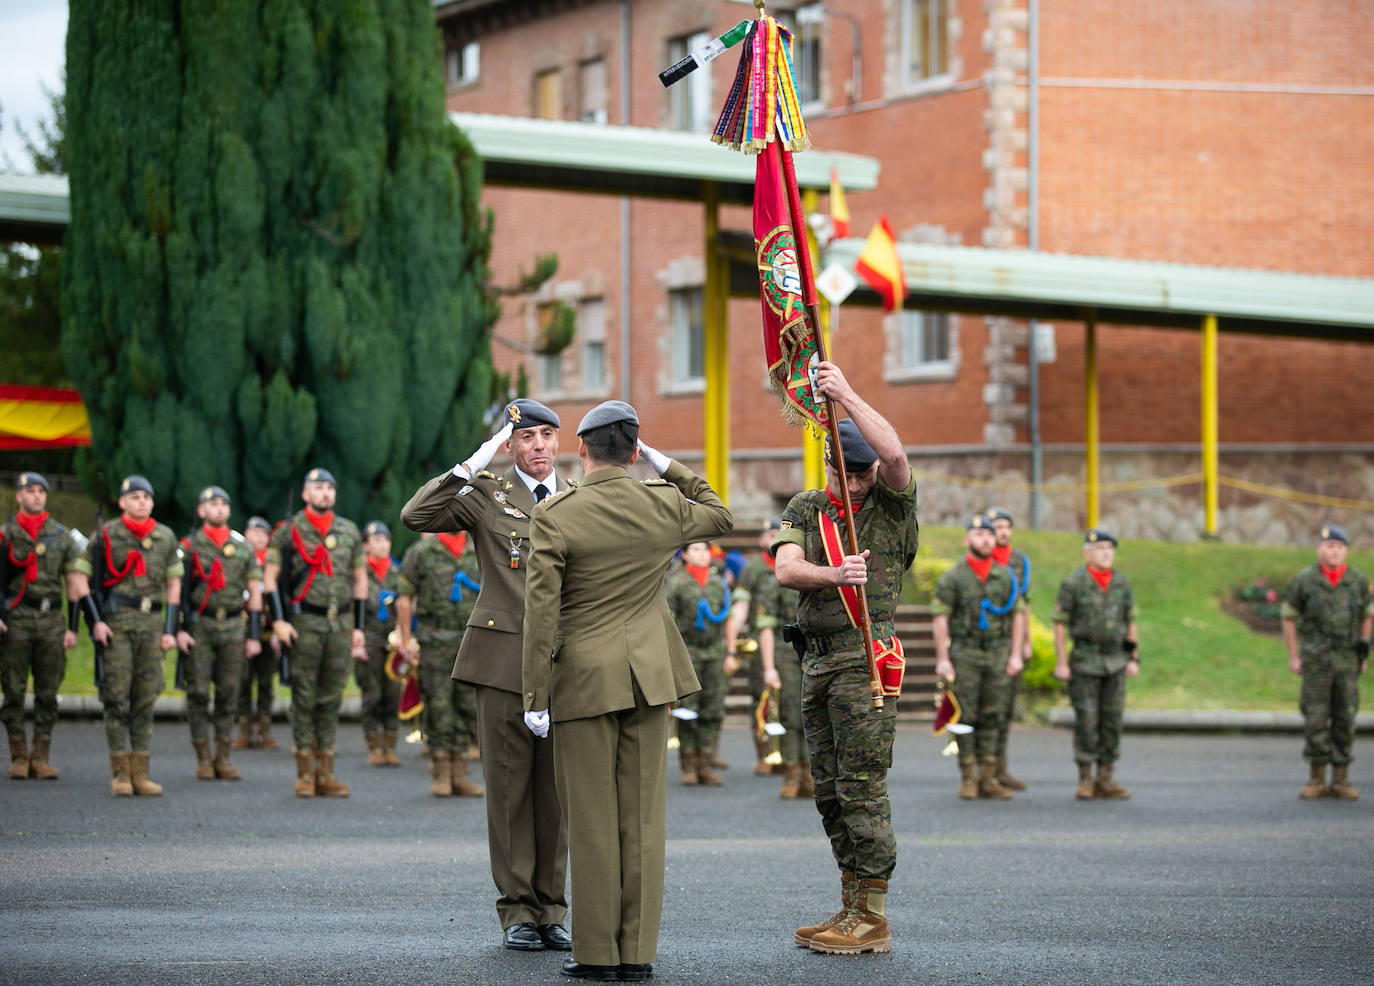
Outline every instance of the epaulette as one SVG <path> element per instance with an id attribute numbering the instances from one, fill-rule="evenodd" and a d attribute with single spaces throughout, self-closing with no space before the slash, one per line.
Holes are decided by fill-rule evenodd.
<path id="1" fill-rule="evenodd" d="M 574 484 L 567 482 L 563 488 L 551 494 L 542 501 L 542 506 L 551 507 L 555 501 L 562 499 L 574 492 L 579 488 Z"/>
<path id="2" fill-rule="evenodd" d="M 482 478 L 489 479 L 494 481 L 500 479 L 497 475 L 485 469 L 484 469 L 477 472 L 473 479 Z"/>
<path id="3" fill-rule="evenodd" d="M 665 479 L 659 478 L 655 478 L 651 479 L 643 480 L 644 485 L 649 485 L 662 486 L 671 485 Z"/>

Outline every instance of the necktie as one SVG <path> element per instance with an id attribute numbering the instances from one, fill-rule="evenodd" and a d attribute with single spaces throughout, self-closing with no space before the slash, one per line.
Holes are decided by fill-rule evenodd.
<path id="1" fill-rule="evenodd" d="M 536 504 L 549 495 L 549 491 L 547 487 L 541 483 L 536 486 L 533 492 Z"/>

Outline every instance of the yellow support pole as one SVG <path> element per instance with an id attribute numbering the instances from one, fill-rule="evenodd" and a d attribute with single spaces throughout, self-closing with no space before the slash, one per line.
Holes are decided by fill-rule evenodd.
<path id="1" fill-rule="evenodd" d="M 1095 310 L 1090 310 L 1085 321 L 1085 445 L 1087 498 L 1086 509 L 1088 528 L 1097 526 L 1099 519 L 1100 476 L 1097 353 L 1097 319 Z"/>
<path id="2" fill-rule="evenodd" d="M 1205 513 L 1205 535 L 1214 539 L 1217 535 L 1219 458 L 1218 371 L 1218 333 L 1216 316 L 1209 314 L 1203 318 L 1202 331 L 1201 378 L 1202 468 L 1204 479 Z"/>
<path id="3" fill-rule="evenodd" d="M 719 189 L 714 183 L 707 183 L 705 193 L 705 282 L 703 292 L 703 335 L 705 386 L 703 416 L 703 437 L 706 477 L 712 488 L 728 504 L 729 498 L 730 421 L 729 416 L 729 379 L 726 266 L 719 249 Z"/>
<path id="4" fill-rule="evenodd" d="M 803 489 L 819 489 L 824 487 L 826 482 L 824 463 L 824 436 L 818 431 L 809 427 L 803 429 L 802 440 L 803 468 Z M 826 352 L 831 353 L 829 329 L 831 318 L 831 305 L 822 295 L 819 299 L 820 324 L 819 328 L 825 343 Z M 802 192 L 803 214 L 810 216 L 818 210 L 818 192 L 814 189 L 807 189 Z M 818 243 L 809 225 L 805 233 L 814 265 L 819 262 Z"/>

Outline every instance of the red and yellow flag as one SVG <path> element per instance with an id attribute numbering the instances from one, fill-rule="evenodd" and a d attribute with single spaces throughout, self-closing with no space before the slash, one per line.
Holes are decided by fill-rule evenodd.
<path id="1" fill-rule="evenodd" d="M 844 194 L 843 187 L 840 182 L 837 168 L 832 165 L 830 177 L 830 200 L 833 237 L 837 239 L 848 237 L 850 233 L 850 216 Z"/>
<path id="2" fill-rule="evenodd" d="M 899 308 L 906 293 L 905 284 L 895 239 L 886 216 L 881 215 L 870 231 L 863 249 L 855 264 L 855 272 L 882 297 L 886 312 Z"/>
<path id="3" fill-rule="evenodd" d="M 32 449 L 49 447 L 90 445 L 91 439 L 89 420 L 79 393 L 75 390 L 6 384 L 0 384 L 0 450 Z"/>

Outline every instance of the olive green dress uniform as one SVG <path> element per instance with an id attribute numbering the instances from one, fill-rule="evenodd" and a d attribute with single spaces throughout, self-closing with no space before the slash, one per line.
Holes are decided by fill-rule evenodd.
<path id="1" fill-rule="evenodd" d="M 729 595 L 720 572 L 712 568 L 704 586 L 700 585 L 684 566 L 668 577 L 666 588 L 668 603 L 676 625 L 687 647 L 701 689 L 681 702 L 679 706 L 697 713 L 696 720 L 680 720 L 677 727 L 681 751 L 685 755 L 699 751 L 709 757 L 714 756 L 725 717 L 725 702 L 728 685 L 724 669 L 724 620 L 729 608 Z M 703 600 L 710 614 L 719 614 L 720 622 L 700 613 Z"/>
<path id="2" fill-rule="evenodd" d="M 1295 574 L 1287 587 L 1281 609 L 1282 617 L 1296 621 L 1302 662 L 1300 708 L 1304 722 L 1304 757 L 1310 764 L 1341 766 L 1350 764 L 1359 702 L 1358 686 L 1361 664 L 1356 648 L 1363 622 L 1374 613 L 1370 582 L 1362 572 L 1348 566 L 1333 587 L 1316 563 Z"/>
<path id="3" fill-rule="evenodd" d="M 165 686 L 164 653 L 160 645 L 164 626 L 163 610 L 167 580 L 184 576 L 184 567 L 176 535 L 165 524 L 157 523 L 147 537 L 139 539 L 119 518 L 109 523 L 89 543 L 77 569 L 89 575 L 94 571 L 97 552 L 105 552 L 108 538 L 108 560 L 115 568 L 107 570 L 107 578 L 124 569 L 133 550 L 142 553 L 145 574 L 135 575 L 136 565 L 119 581 L 108 586 L 103 616 L 114 636 L 105 650 L 106 685 L 100 689 L 108 751 L 148 754 L 151 740 L 154 702 Z"/>
<path id="4" fill-rule="evenodd" d="M 796 619 L 808 641 L 803 661 L 803 715 L 817 808 L 841 873 L 854 873 L 857 879 L 888 879 L 896 866 L 896 843 L 892 828 L 886 774 L 891 765 L 897 702 L 887 699 L 881 709 L 874 709 L 861 630 L 851 625 L 837 589 L 800 591 Z M 880 475 L 855 516 L 857 541 L 861 551 L 868 549 L 866 593 L 874 639 L 888 639 L 895 635 L 894 618 L 903 580 L 918 550 L 917 489 L 914 475 L 901 492 L 887 487 Z M 823 489 L 801 492 L 792 498 L 782 516 L 782 528 L 770 549 L 775 556 L 780 544 L 791 543 L 801 546 L 809 563 L 828 566 L 817 514 L 824 512 L 844 530 L 844 521 Z"/>
<path id="5" fill-rule="evenodd" d="M 1066 633 L 1072 641 L 1069 662 L 1071 677 L 1067 687 L 1075 713 L 1074 758 L 1079 765 L 1097 764 L 1110 766 L 1118 759 L 1125 698 L 1125 669 L 1131 655 L 1122 647 L 1130 625 L 1137 618 L 1129 581 L 1113 568 L 1107 590 L 1101 589 L 1085 566 L 1078 567 L 1061 583 L 1053 615 L 1054 622 L 1066 624 Z"/>
<path id="6" fill-rule="evenodd" d="M 355 679 L 361 692 L 360 717 L 365 738 L 387 733 L 396 734 L 399 724 L 398 710 L 402 683 L 392 680 L 385 672 L 385 664 L 389 649 L 388 636 L 396 627 L 397 618 L 395 600 L 401 592 L 400 562 L 391 557 L 385 578 L 380 581 L 371 565 L 367 566 L 368 596 L 365 608 L 364 632 L 367 661 L 353 661 Z"/>
<path id="7" fill-rule="evenodd" d="M 576 489 L 556 494 L 535 510 L 531 533 L 533 547 L 524 618 L 523 677 L 525 711 L 549 710 L 560 794 L 567 820 L 572 873 L 574 961 L 591 965 L 651 963 L 656 956 L 663 895 L 668 707 L 699 689 L 690 656 L 668 608 L 664 584 L 668 562 L 683 544 L 715 538 L 733 529 L 730 512 L 710 486 L 679 462 L 670 461 L 662 480 L 636 481 L 621 467 L 595 469 Z"/>
<path id="8" fill-rule="evenodd" d="M 562 925 L 567 913 L 567 832 L 555 783 L 553 743 L 533 736 L 522 722 L 521 649 L 527 573 L 533 550 L 529 539 L 534 497 L 513 466 L 499 477 L 483 469 L 468 481 L 447 471 L 422 487 L 402 509 L 402 521 L 413 530 L 469 533 L 481 572 L 481 591 L 471 612 L 451 674 L 453 679 L 476 687 L 477 731 L 482 758 L 492 876 L 500 895 L 495 906 L 503 929 L 522 923 Z"/>
<path id="9" fill-rule="evenodd" d="M 294 746 L 299 751 L 329 751 L 334 748 L 341 702 L 351 663 L 353 616 L 353 572 L 366 567 L 362 536 L 354 523 L 335 514 L 330 530 L 323 538 L 303 510 L 276 530 L 268 546 L 267 564 L 281 564 L 284 553 L 290 552 L 293 584 L 279 586 L 284 606 L 289 606 L 288 619 L 299 635 L 291 646 L 290 665 L 291 687 L 291 720 Z M 313 554 L 323 545 L 332 563 L 333 575 L 317 571 L 304 598 L 295 606 L 290 603 L 302 590 L 310 570 L 294 547 L 291 531 L 294 524 L 307 551 Z"/>

